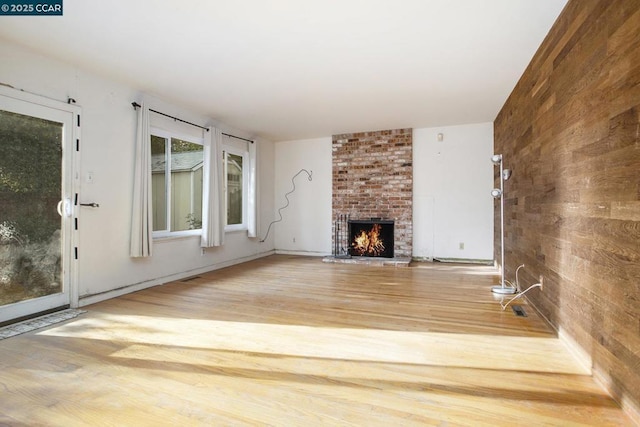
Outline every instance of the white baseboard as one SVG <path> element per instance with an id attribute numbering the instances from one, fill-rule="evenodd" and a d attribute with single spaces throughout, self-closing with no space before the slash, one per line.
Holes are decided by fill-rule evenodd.
<path id="1" fill-rule="evenodd" d="M 276 252 L 272 250 L 264 252 L 249 256 L 239 258 L 220 263 L 186 271 L 154 279 L 134 284 L 128 285 L 115 289 L 96 294 L 81 296 L 79 300 L 78 307 L 82 307 L 134 292 L 174 281 L 178 281 L 186 278 L 242 263 L 272 255 Z"/>
<path id="2" fill-rule="evenodd" d="M 298 251 L 280 250 L 276 249 L 275 252 L 278 255 L 288 255 L 309 256 L 322 257 L 332 255 L 329 253 L 322 252 L 302 251 Z"/>

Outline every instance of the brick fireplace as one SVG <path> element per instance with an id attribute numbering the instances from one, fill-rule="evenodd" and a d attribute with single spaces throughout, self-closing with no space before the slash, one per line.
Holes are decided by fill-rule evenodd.
<path id="1" fill-rule="evenodd" d="M 367 220 L 373 218 L 394 221 L 394 257 L 408 258 L 412 257 L 412 192 L 413 186 L 412 175 L 412 129 L 402 129 L 334 135 L 332 139 L 333 175 L 332 211 L 334 219 L 344 215 L 353 220 Z M 333 243 L 336 247 L 336 237 L 341 235 L 334 229 L 332 235 Z"/>

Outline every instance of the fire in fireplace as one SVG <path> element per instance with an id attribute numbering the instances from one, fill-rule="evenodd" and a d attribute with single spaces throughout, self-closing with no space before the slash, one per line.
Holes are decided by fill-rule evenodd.
<path id="1" fill-rule="evenodd" d="M 394 220 L 373 219 L 367 220 L 348 220 L 349 232 L 349 254 L 353 256 L 394 258 Z"/>

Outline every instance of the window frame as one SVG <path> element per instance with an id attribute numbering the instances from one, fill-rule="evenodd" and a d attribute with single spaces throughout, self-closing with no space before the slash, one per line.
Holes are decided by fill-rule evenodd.
<path id="1" fill-rule="evenodd" d="M 73 104 L 65 103 L 29 93 L 6 86 L 0 85 L 0 109 L 12 113 L 38 118 L 63 124 L 61 144 L 62 149 L 61 200 L 61 207 L 65 214 L 60 214 L 61 228 L 60 259 L 62 291 L 54 294 L 28 299 L 2 306 L 0 310 L 0 322 L 10 321 L 29 315 L 65 305 L 70 305 L 78 304 L 79 297 L 78 274 L 78 262 L 73 262 L 73 247 L 80 247 L 78 233 L 74 231 L 74 219 L 76 226 L 80 213 L 79 206 L 73 204 L 73 194 L 77 195 L 80 190 L 80 173 L 81 159 L 80 146 L 76 144 L 81 138 L 80 117 L 82 113 L 82 108 Z"/>
<path id="2" fill-rule="evenodd" d="M 171 183 L 171 171 L 170 167 L 171 163 L 171 143 L 172 139 L 176 139 L 203 146 L 203 172 L 205 172 L 206 163 L 204 157 L 205 146 L 204 142 L 204 138 L 200 138 L 187 134 L 152 126 L 150 129 L 150 135 L 165 139 L 165 165 L 169 165 L 169 169 L 165 168 L 165 208 L 166 228 L 163 230 L 156 230 L 152 231 L 152 239 L 158 239 L 177 238 L 193 236 L 200 236 L 202 233 L 202 228 L 185 230 L 173 231 L 170 230 L 171 218 L 171 204 L 172 200 Z M 202 211 L 202 217 L 204 217 L 206 208 L 203 204 Z M 202 196 L 204 201 L 204 185 Z M 149 144 L 152 144 L 150 139 Z"/>
<path id="3" fill-rule="evenodd" d="M 247 148 L 241 148 L 236 144 L 223 144 L 223 165 L 224 187 L 225 217 L 225 232 L 244 231 L 248 230 L 248 224 L 247 220 L 248 216 L 248 206 L 249 164 L 249 153 Z M 242 222 L 239 224 L 228 224 L 228 216 L 227 212 L 228 204 L 228 154 L 239 156 L 242 158 Z"/>

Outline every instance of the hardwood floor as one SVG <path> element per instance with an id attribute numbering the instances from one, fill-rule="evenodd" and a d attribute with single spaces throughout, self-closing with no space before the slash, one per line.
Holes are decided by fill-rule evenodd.
<path id="1" fill-rule="evenodd" d="M 425 264 L 409 268 L 324 264 L 317 258 L 274 256 L 87 306 L 87 313 L 63 324 L 0 341 L 0 425 L 136 425 L 266 425 L 289 426 L 339 425 L 396 426 L 427 425 L 445 426 L 550 425 L 633 425 L 614 401 L 610 399 L 556 337 L 553 331 L 522 301 L 529 317 L 516 317 L 511 310 L 503 311 L 488 289 L 496 280 L 491 267 Z"/>

